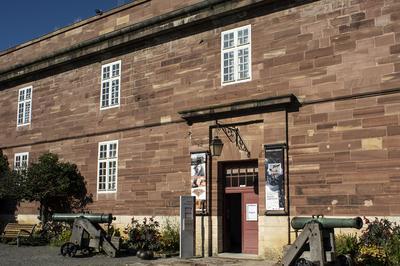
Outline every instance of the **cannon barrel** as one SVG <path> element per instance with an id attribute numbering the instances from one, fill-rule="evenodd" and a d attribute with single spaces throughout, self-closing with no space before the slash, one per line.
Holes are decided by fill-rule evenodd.
<path id="1" fill-rule="evenodd" d="M 291 224 L 292 228 L 297 230 L 299 229 L 303 229 L 307 223 L 311 222 L 312 221 L 320 223 L 322 227 L 327 229 L 330 228 L 352 228 L 361 229 L 363 225 L 363 221 L 360 217 L 350 218 L 335 218 L 313 217 L 294 217 L 291 222 Z"/>
<path id="2" fill-rule="evenodd" d="M 111 215 L 113 214 L 95 213 L 56 213 L 52 215 L 52 219 L 53 221 L 66 222 L 73 222 L 75 219 L 80 217 L 85 218 L 94 223 L 111 223 L 115 218 Z"/>

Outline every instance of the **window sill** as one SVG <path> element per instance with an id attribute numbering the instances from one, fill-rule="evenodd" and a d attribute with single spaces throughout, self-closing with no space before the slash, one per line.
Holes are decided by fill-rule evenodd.
<path id="1" fill-rule="evenodd" d="M 223 87 L 225 86 L 237 84 L 251 81 L 251 78 L 247 78 L 249 79 L 243 79 L 235 81 L 226 82 L 222 82 L 221 85 Z"/>
<path id="2" fill-rule="evenodd" d="M 97 191 L 98 194 L 108 194 L 115 193 L 118 191 L 114 190 L 112 191 Z"/>
<path id="3" fill-rule="evenodd" d="M 111 105 L 113 106 L 100 107 L 100 110 L 106 110 L 114 108 L 117 108 L 121 106 L 119 105 Z"/>
<path id="4" fill-rule="evenodd" d="M 28 127 L 32 124 L 30 123 L 26 123 L 28 124 L 23 124 L 17 125 L 17 129 L 20 128 Z"/>

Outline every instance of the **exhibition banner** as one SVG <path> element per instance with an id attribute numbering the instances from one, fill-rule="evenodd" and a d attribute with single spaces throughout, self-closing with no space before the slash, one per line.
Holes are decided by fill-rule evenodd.
<path id="1" fill-rule="evenodd" d="M 191 195 L 196 197 L 196 210 L 201 212 L 203 206 L 202 202 L 206 201 L 207 197 L 207 182 L 206 173 L 207 169 L 206 165 L 207 161 L 207 153 L 191 153 Z"/>
<path id="2" fill-rule="evenodd" d="M 265 145 L 265 155 L 266 195 L 266 211 L 285 211 L 285 194 L 284 179 L 285 173 L 284 154 L 284 146 L 269 146 Z"/>

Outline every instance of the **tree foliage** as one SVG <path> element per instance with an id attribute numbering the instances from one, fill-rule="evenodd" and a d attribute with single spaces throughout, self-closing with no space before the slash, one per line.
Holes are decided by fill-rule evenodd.
<path id="1" fill-rule="evenodd" d="M 0 148 L 0 177 L 2 178 L 6 173 L 10 171 L 8 160 L 7 156 L 4 155 L 2 150 Z"/>
<path id="2" fill-rule="evenodd" d="M 0 199 L 15 200 L 19 201 L 23 198 L 23 194 L 24 187 L 22 183 L 23 179 L 23 173 L 19 173 L 15 171 L 10 168 L 7 156 L 3 154 L 3 150 L 0 150 Z"/>
<path id="3" fill-rule="evenodd" d="M 57 154 L 46 153 L 41 156 L 36 163 L 32 163 L 27 170 L 14 171 L 10 167 L 7 158 L 0 149 L 0 199 L 19 201 L 24 200 L 40 202 L 40 216 L 42 221 L 46 222 L 51 214 L 55 212 L 63 212 L 82 211 L 88 203 L 92 202 L 92 195 L 87 196 L 86 183 L 75 164 L 60 162 Z"/>
<path id="4" fill-rule="evenodd" d="M 37 163 L 33 163 L 29 166 L 25 183 L 25 192 L 24 199 L 31 201 L 38 201 L 40 204 L 40 215 L 43 222 L 47 220 L 50 214 L 57 212 L 71 212 L 74 210 L 81 210 L 90 202 L 92 197 L 87 195 L 86 184 L 83 177 L 75 164 L 60 162 L 58 157 L 56 154 L 46 153 L 40 156 Z"/>

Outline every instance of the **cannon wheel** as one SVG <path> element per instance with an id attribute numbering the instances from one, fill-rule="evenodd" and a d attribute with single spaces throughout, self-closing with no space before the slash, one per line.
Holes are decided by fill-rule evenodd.
<path id="1" fill-rule="evenodd" d="M 88 256 L 92 254 L 92 249 L 90 248 L 85 248 L 81 250 L 81 251 L 84 256 Z"/>
<path id="2" fill-rule="evenodd" d="M 300 258 L 296 261 L 295 266 L 313 266 L 313 263 L 310 261 L 303 258 Z"/>
<path id="3" fill-rule="evenodd" d="M 78 249 L 78 247 L 74 244 L 70 242 L 66 242 L 61 246 L 61 250 L 60 250 L 62 255 L 65 256 L 73 257 L 75 256 Z"/>
<path id="4" fill-rule="evenodd" d="M 350 255 L 338 255 L 336 259 L 336 264 L 334 265 L 343 266 L 352 266 L 354 265 L 353 260 Z"/>

